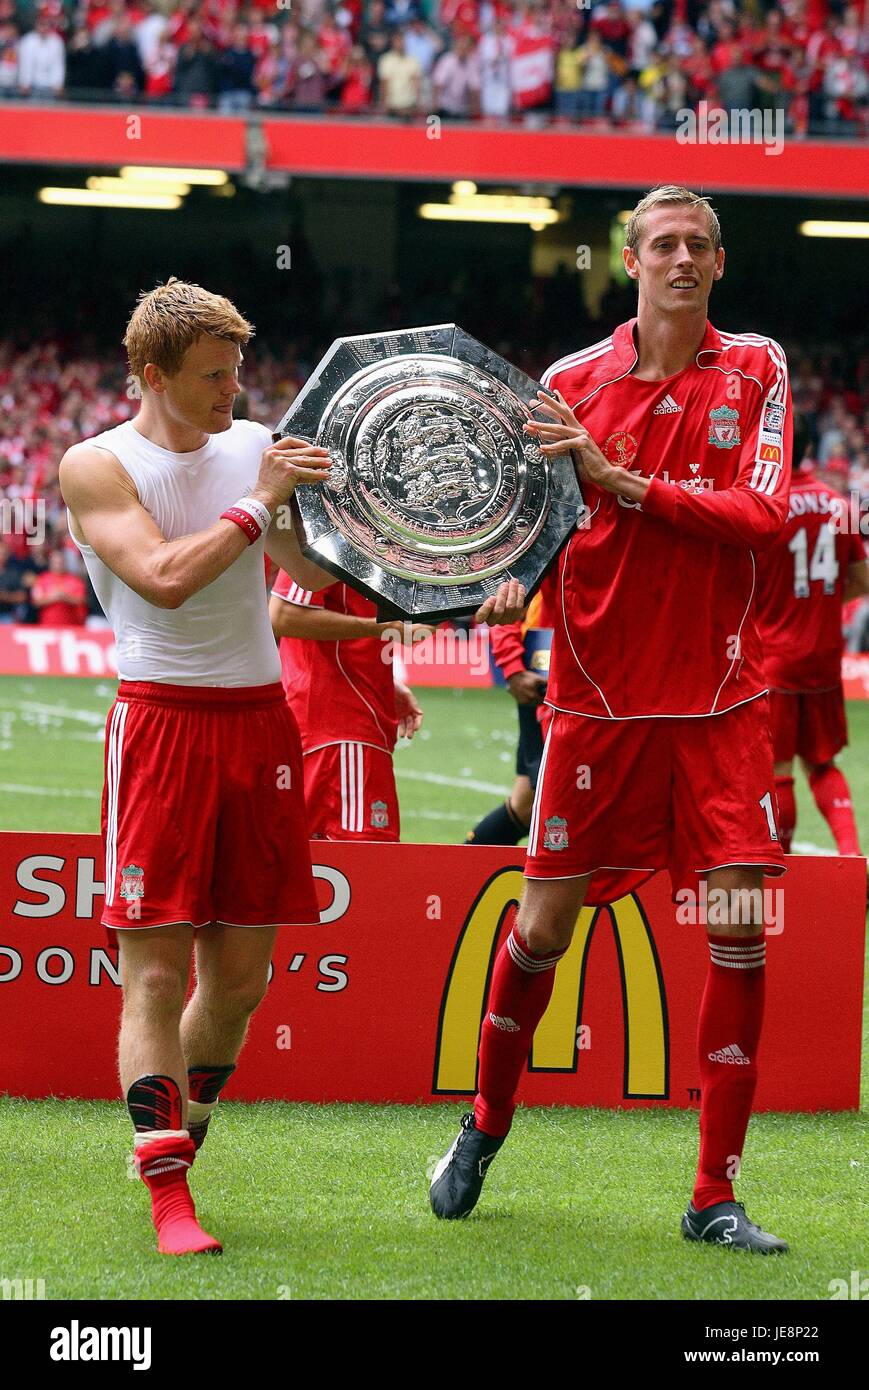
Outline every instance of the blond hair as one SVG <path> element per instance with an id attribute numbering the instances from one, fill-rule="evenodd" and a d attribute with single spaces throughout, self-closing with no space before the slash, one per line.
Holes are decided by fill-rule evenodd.
<path id="1" fill-rule="evenodd" d="M 179 371 L 187 351 L 202 335 L 210 335 L 241 345 L 247 343 L 255 329 L 225 297 L 209 292 L 198 285 L 170 277 L 167 282 L 141 294 L 127 326 L 123 341 L 127 351 L 131 373 L 142 382 L 145 365 L 152 362 L 170 377 Z"/>
<path id="2" fill-rule="evenodd" d="M 626 245 L 636 254 L 644 231 L 645 215 L 655 207 L 663 205 L 683 205 L 693 208 L 702 208 L 707 216 L 710 236 L 716 253 L 721 246 L 721 230 L 719 220 L 709 199 L 697 194 L 682 186 L 672 185 L 661 185 L 654 188 L 639 201 L 627 221 L 625 232 Z"/>

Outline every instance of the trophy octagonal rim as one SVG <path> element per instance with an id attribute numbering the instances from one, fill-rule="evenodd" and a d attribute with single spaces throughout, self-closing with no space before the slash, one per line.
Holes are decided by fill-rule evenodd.
<path id="1" fill-rule="evenodd" d="M 305 533 L 304 554 L 365 595 L 390 617 L 428 621 L 472 615 L 506 578 L 519 579 L 529 597 L 586 508 L 568 452 L 547 457 L 523 430 L 538 392 L 553 394 L 457 325 L 452 323 L 335 339 L 274 431 L 275 440 L 291 433 L 326 445 L 334 458 L 331 484 L 299 487 L 295 494 Z"/>

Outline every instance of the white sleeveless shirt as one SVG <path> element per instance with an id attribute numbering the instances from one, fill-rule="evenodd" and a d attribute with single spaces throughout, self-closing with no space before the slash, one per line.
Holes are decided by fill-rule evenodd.
<path id="1" fill-rule="evenodd" d="M 250 687 L 274 683 L 281 680 L 281 664 L 269 617 L 264 567 L 265 536 L 249 547 L 217 579 L 188 598 L 177 610 L 163 609 L 148 602 L 111 571 L 91 548 L 72 535 L 72 519 L 69 532 L 81 552 L 98 600 L 114 631 L 120 679 L 195 686 Z M 225 510 L 255 487 L 262 451 L 271 441 L 269 430 L 254 421 L 238 420 L 226 432 L 210 435 L 202 449 L 177 455 L 147 440 L 129 420 L 86 441 L 110 451 L 132 478 L 140 501 L 168 541 L 210 528 Z"/>

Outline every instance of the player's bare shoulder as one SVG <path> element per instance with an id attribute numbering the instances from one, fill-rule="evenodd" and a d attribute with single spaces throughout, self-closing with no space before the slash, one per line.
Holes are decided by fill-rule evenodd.
<path id="1" fill-rule="evenodd" d="M 139 501 L 133 479 L 113 453 L 89 440 L 70 446 L 61 459 L 58 476 L 62 497 L 71 515 L 74 529 L 79 540 L 83 540 L 85 527 L 82 523 L 95 510 L 111 510 L 122 509 Z"/>
<path id="2" fill-rule="evenodd" d="M 86 440 L 71 446 L 64 454 L 59 465 L 59 479 L 64 500 L 73 511 L 72 498 L 85 498 L 107 487 L 111 489 L 120 488 L 133 498 L 137 498 L 136 488 L 131 476 L 112 452 L 90 440 Z"/>

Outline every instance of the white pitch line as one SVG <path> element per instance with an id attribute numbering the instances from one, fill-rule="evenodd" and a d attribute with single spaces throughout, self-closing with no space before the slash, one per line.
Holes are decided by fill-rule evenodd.
<path id="1" fill-rule="evenodd" d="M 812 842 L 792 842 L 791 851 L 799 854 L 818 855 L 828 857 L 834 857 L 837 852 L 829 849 L 820 847 Z"/>
<path id="2" fill-rule="evenodd" d="M 23 784 L 0 783 L 0 791 L 16 794 L 39 796 L 92 798 L 97 799 L 101 797 L 101 793 L 91 789 L 78 790 L 66 788 L 55 788 L 35 786 Z"/>
<path id="3" fill-rule="evenodd" d="M 99 725 L 104 727 L 106 720 L 106 714 L 98 712 L 26 701 L 9 702 L 0 700 L 0 708 L 18 712 L 22 711 L 84 722 L 94 726 Z"/>
<path id="4" fill-rule="evenodd" d="M 446 775 L 396 767 L 395 772 L 396 777 L 465 790 L 470 790 L 500 796 L 505 796 L 509 794 L 510 788 L 501 785 L 470 779 L 451 777 Z"/>

